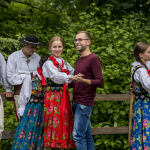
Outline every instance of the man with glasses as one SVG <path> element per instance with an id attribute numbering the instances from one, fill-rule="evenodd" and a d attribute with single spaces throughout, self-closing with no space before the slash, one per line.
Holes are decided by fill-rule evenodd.
<path id="1" fill-rule="evenodd" d="M 91 125 L 90 118 L 92 111 L 94 103 L 94 98 L 96 94 L 96 88 L 98 87 L 102 87 L 103 85 L 103 78 L 101 68 L 101 64 L 98 56 L 90 52 L 90 48 L 89 47 L 91 43 L 91 37 L 89 33 L 85 31 L 82 31 L 78 32 L 74 41 L 77 51 L 79 51 L 81 55 L 81 57 L 77 59 L 74 74 L 76 78 L 72 84 L 68 87 L 73 87 L 73 107 L 72 105 L 74 116 L 74 122 L 73 137 L 76 144 L 77 150 L 94 150 L 94 143 L 91 131 Z"/>
<path id="2" fill-rule="evenodd" d="M 37 40 L 39 39 L 34 35 L 29 35 L 25 38 L 22 38 L 18 40 L 24 44 L 24 46 L 21 50 L 14 52 L 8 57 L 7 66 L 7 78 L 9 83 L 13 85 L 14 85 L 14 97 L 15 101 L 14 103 L 16 114 L 18 121 L 20 118 L 21 115 L 22 117 L 25 108 L 25 104 L 23 101 L 24 97 L 26 97 L 28 96 L 30 91 L 29 92 L 30 86 L 26 84 L 31 80 L 31 75 L 29 74 L 37 70 L 37 68 L 39 65 L 40 56 L 39 55 L 35 53 L 37 46 L 43 46 L 43 44 Z M 18 104 L 18 100 L 19 98 L 19 102 Z M 20 93 L 20 98 L 19 96 Z"/>

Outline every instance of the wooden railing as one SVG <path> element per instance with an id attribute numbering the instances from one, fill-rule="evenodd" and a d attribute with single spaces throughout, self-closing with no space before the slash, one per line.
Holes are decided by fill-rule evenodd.
<path id="1" fill-rule="evenodd" d="M 92 128 L 92 134 L 95 135 L 110 134 L 128 134 L 129 128 L 128 126 L 123 126 L 121 127 L 96 127 Z M 123 100 L 128 101 L 130 100 L 130 93 L 126 93 L 128 94 L 96 94 L 95 101 L 125 101 Z M 14 137 L 15 131 L 16 130 L 4 130 L 2 134 L 2 139 L 9 139 Z M 5 95 L 4 94 L 0 95 L 2 96 L 3 101 L 13 101 L 13 99 L 6 99 Z M 72 94 L 70 94 L 70 97 L 72 101 Z"/>

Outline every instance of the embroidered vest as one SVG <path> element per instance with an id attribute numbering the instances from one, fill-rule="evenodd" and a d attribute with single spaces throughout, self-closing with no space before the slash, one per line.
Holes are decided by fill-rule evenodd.
<path id="1" fill-rule="evenodd" d="M 150 97 L 150 95 L 142 86 L 140 82 L 136 82 L 134 79 L 134 75 L 136 71 L 137 70 L 142 67 L 144 67 L 139 65 L 137 67 L 136 65 L 132 71 L 131 76 L 131 82 L 133 87 L 135 91 L 135 99 L 138 100 L 139 98 L 143 100 L 146 98 L 144 97 Z"/>
<path id="2" fill-rule="evenodd" d="M 46 78 L 46 81 L 47 85 L 48 86 L 44 87 L 44 92 L 47 91 L 55 91 L 53 90 L 61 91 L 59 90 L 63 91 L 64 87 L 64 85 L 62 84 L 57 84 L 53 82 L 50 78 Z M 64 60 L 65 67 L 66 65 L 66 70 L 68 70 L 67 62 L 65 61 Z M 57 67 L 59 72 L 61 72 L 61 69 L 58 65 Z"/>
<path id="3" fill-rule="evenodd" d="M 34 102 L 35 104 L 39 102 L 42 104 L 44 104 L 44 99 L 43 101 L 44 97 L 44 93 L 42 85 L 42 81 L 40 80 L 38 76 L 31 73 L 32 83 L 32 92 L 31 97 L 29 101 L 30 103 Z"/>

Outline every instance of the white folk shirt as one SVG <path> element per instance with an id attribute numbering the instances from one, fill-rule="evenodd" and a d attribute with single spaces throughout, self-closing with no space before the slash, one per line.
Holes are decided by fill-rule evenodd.
<path id="1" fill-rule="evenodd" d="M 24 112 L 26 104 L 27 104 L 29 100 L 31 95 L 32 87 L 31 77 L 30 73 L 35 72 L 37 71 L 37 67 L 39 67 L 39 63 L 40 57 L 39 55 L 35 53 L 30 57 L 29 56 L 30 61 L 27 65 L 26 59 L 27 60 L 26 56 L 23 54 L 22 49 L 19 51 L 17 51 L 13 53 L 8 57 L 7 66 L 7 78 L 9 83 L 13 85 L 18 85 L 22 84 L 22 87 L 19 96 L 18 102 L 20 106 L 17 113 L 21 115 L 22 116 Z"/>
<path id="2" fill-rule="evenodd" d="M 40 57 L 39 55 L 35 53 L 31 56 L 29 57 L 30 61 L 27 65 L 26 59 L 27 60 L 26 56 L 23 54 L 22 49 L 19 51 L 17 51 L 13 53 L 8 57 L 7 66 L 7 78 L 9 83 L 13 85 L 19 85 L 23 83 L 25 77 L 32 72 L 36 71 L 37 69 L 38 66 L 39 68 L 39 63 Z"/>
<path id="3" fill-rule="evenodd" d="M 148 61 L 147 60 L 146 65 L 148 68 L 149 70 L 150 68 L 150 61 Z"/>
<path id="4" fill-rule="evenodd" d="M 12 85 L 9 84 L 6 77 L 7 77 L 6 74 L 6 63 L 4 58 L 0 52 L 0 82 L 6 91 L 7 92 L 12 92 L 11 88 L 12 90 Z"/>
<path id="5" fill-rule="evenodd" d="M 136 62 L 132 63 L 132 67 L 131 71 L 132 73 L 133 68 L 138 65 L 140 65 L 144 67 L 142 67 L 135 71 L 134 75 L 134 79 L 136 82 L 140 82 L 143 88 L 149 93 L 150 93 L 150 76 L 149 76 L 147 71 L 146 68 L 142 65 L 141 64 L 141 63 L 134 61 Z M 150 70 L 150 61 L 146 63 L 147 66 Z"/>
<path id="6" fill-rule="evenodd" d="M 48 60 L 44 63 L 43 68 L 43 74 L 45 78 L 49 78 L 56 84 L 62 84 L 66 82 L 67 83 L 73 82 L 71 81 L 73 80 L 69 80 L 69 77 L 73 75 L 74 75 L 74 68 L 72 68 L 70 64 L 67 62 L 68 69 L 70 72 L 68 76 L 65 72 L 59 72 L 57 67 L 55 67 L 52 60 Z M 55 58 L 58 63 L 62 65 L 62 60 L 64 63 L 64 59 L 62 58 Z M 66 69 L 66 66 L 65 63 L 63 69 Z"/>

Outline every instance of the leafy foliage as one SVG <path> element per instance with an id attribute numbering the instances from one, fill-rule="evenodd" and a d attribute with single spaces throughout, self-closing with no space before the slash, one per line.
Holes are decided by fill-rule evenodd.
<path id="1" fill-rule="evenodd" d="M 99 57 L 101 61 L 104 80 L 104 88 L 97 88 L 97 93 L 123 93 L 129 90 L 130 78 L 130 72 L 131 64 L 134 60 L 133 55 L 133 48 L 136 43 L 140 41 L 145 41 L 150 42 L 150 37 L 149 33 L 150 29 L 149 23 L 149 19 L 145 17 L 146 11 L 142 10 L 149 5 L 148 1 L 144 0 L 141 6 L 140 0 L 133 14 L 131 11 L 135 6 L 135 1 L 129 2 L 131 1 L 111 0 L 101 1 L 95 0 L 87 1 L 71 0 L 73 1 L 63 0 L 32 0 L 28 1 L 22 0 L 18 1 L 12 0 L 11 4 L 5 1 L 5 6 L 0 4 L 0 12 L 5 15 L 0 15 L 0 26 L 1 30 L 0 37 L 0 51 L 6 59 L 14 51 L 21 49 L 22 45 L 18 40 L 19 38 L 24 37 L 29 34 L 35 34 L 44 45 L 43 47 L 38 47 L 36 51 L 40 56 L 48 52 L 48 45 L 50 38 L 57 35 L 62 37 L 66 43 L 62 57 L 74 67 L 76 60 L 80 55 L 76 50 L 73 41 L 77 32 L 83 30 L 90 31 L 92 38 L 92 43 L 90 47 L 91 51 Z M 93 127 L 122 126 L 127 126 L 128 122 L 129 102 L 96 102 L 91 117 L 92 125 Z M 94 135 L 95 146 L 97 150 L 102 149 L 109 149 L 113 150 L 127 149 L 127 135 Z M 8 102 L 4 104 L 5 106 L 5 129 L 15 129 L 17 125 L 17 121 L 14 112 L 13 102 Z M 13 140 L 2 140 L 1 147 L 4 150 L 10 149 Z M 71 88 L 69 92 L 73 92 Z M 85 5 L 80 5 L 82 3 Z"/>
<path id="2" fill-rule="evenodd" d="M 115 127 L 124 126 L 128 126 L 129 110 L 129 101 L 117 102 L 118 101 L 110 102 L 112 101 L 104 102 L 100 102 L 96 101 L 94 106 L 93 113 L 91 116 L 91 123 L 92 127 Z M 128 148 L 128 135 L 98 135 L 94 136 L 95 145 L 95 149 L 97 150 L 101 149 L 122 150 L 127 150 Z"/>

